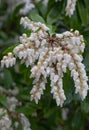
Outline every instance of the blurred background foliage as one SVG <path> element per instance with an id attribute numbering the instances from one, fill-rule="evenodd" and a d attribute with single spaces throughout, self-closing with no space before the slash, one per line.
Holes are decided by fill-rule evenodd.
<path id="1" fill-rule="evenodd" d="M 56 104 L 51 95 L 50 92 L 49 79 L 47 85 L 47 90 L 45 90 L 45 93 L 40 100 L 38 105 L 35 104 L 34 101 L 30 101 L 30 95 L 29 93 L 32 87 L 32 79 L 29 78 L 30 72 L 29 73 L 30 68 L 26 68 L 23 64 L 18 65 L 18 62 L 16 66 L 9 69 L 3 69 L 3 71 L 0 67 L 0 87 L 2 87 L 8 90 L 10 89 L 14 89 L 16 86 L 19 90 L 19 94 L 16 96 L 17 100 L 23 102 L 21 106 L 16 107 L 16 112 L 24 113 L 28 118 L 31 124 L 31 126 L 32 130 L 85 130 L 89 130 L 89 93 L 86 99 L 82 102 L 78 96 L 74 94 L 74 86 L 73 81 L 70 77 L 68 73 L 66 75 L 65 73 L 64 82 L 64 88 L 67 99 L 64 104 L 65 105 L 61 108 L 56 106 Z M 79 30 L 81 34 L 83 34 L 85 41 L 86 45 L 83 64 L 84 62 L 86 69 L 88 77 L 89 75 L 89 0 L 78 0 L 76 5 L 76 9 L 72 17 L 65 16 L 65 12 L 66 2 L 65 0 L 55 2 L 55 0 L 49 0 L 48 4 L 49 5 L 45 6 L 42 3 L 42 1 L 35 4 L 35 8 L 29 11 L 26 15 L 34 21 L 39 21 L 47 24 L 51 29 L 51 31 L 52 35 L 55 31 L 59 33 L 63 32 L 70 29 Z M 10 5 L 8 5 L 8 0 L 2 0 L 0 4 L 0 59 L 2 58 L 3 54 L 7 53 L 10 50 L 19 42 L 19 37 L 24 31 L 23 27 L 20 24 L 20 18 L 25 15 L 23 15 L 18 12 L 24 7 L 24 3 L 20 4 L 17 6 L 12 10 L 10 10 Z M 8 109 L 7 99 L 7 95 L 0 92 L 0 108 L 4 108 Z M 22 128 L 19 128 L 19 130 L 22 130 Z M 11 47 L 8 49 L 6 48 Z"/>

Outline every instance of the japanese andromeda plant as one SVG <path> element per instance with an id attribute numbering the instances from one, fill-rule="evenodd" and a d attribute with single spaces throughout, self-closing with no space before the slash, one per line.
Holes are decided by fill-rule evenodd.
<path id="1" fill-rule="evenodd" d="M 21 61 L 21 63 L 25 63 L 26 67 L 30 66 L 31 68 L 31 73 L 30 77 L 34 79 L 33 84 L 34 84 L 32 89 L 30 92 L 31 96 L 31 100 L 33 100 L 34 99 L 37 104 L 43 93 L 43 90 L 45 90 L 48 76 L 50 79 L 51 93 L 53 94 L 53 98 L 55 99 L 58 106 L 63 106 L 63 104 L 66 99 L 65 93 L 63 87 L 63 82 L 62 77 L 63 79 L 63 73 L 66 73 L 67 69 L 69 69 L 71 73 L 71 77 L 73 77 L 75 88 L 75 93 L 79 93 L 80 96 L 83 101 L 87 95 L 88 87 L 88 83 L 87 85 L 88 78 L 86 75 L 85 67 L 82 62 L 83 59 L 82 54 L 84 51 L 85 45 L 84 41 L 83 36 L 79 34 L 79 31 L 75 30 L 74 32 L 73 30 L 64 32 L 60 34 L 50 35 L 50 30 L 45 24 L 38 22 L 34 22 L 29 19 L 26 17 L 22 17 L 20 22 L 26 29 L 31 30 L 31 32 L 30 36 L 24 33 L 20 38 L 20 43 L 22 44 L 17 45 L 13 50 L 13 52 L 9 52 L 6 57 L 5 55 L 1 61 L 1 65 L 2 67 L 6 66 L 7 68 L 12 66 L 16 64 L 16 60 L 18 57 Z"/>

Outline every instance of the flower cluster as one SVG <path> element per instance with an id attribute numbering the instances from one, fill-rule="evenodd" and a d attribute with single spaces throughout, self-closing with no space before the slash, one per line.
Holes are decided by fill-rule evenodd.
<path id="1" fill-rule="evenodd" d="M 12 130 L 11 124 L 12 124 L 11 120 L 10 119 L 8 113 L 7 115 L 7 110 L 0 108 L 0 129 L 3 130 Z M 2 117 L 2 118 L 1 119 L 1 117 Z"/>
<path id="2" fill-rule="evenodd" d="M 29 121 L 23 113 L 20 114 L 20 119 L 23 126 L 23 130 L 31 130 Z"/>
<path id="3" fill-rule="evenodd" d="M 66 16 L 67 14 L 70 18 L 72 14 L 73 16 L 73 12 L 74 13 L 77 0 L 67 0 L 66 12 Z"/>
<path id="4" fill-rule="evenodd" d="M 8 68 L 9 67 L 13 67 L 11 66 L 15 65 L 16 61 L 16 59 L 11 52 L 9 53 L 8 54 L 8 55 L 3 57 L 3 60 L 1 62 L 1 67 L 4 67 L 4 65 Z"/>
<path id="5" fill-rule="evenodd" d="M 18 4 L 25 3 L 24 9 L 23 7 L 20 11 L 20 14 L 22 14 L 26 15 L 29 11 L 35 7 L 31 0 L 21 0 L 21 2 L 20 0 Z"/>
<path id="6" fill-rule="evenodd" d="M 62 79 L 63 77 L 63 73 L 66 73 L 67 69 L 69 69 L 73 78 L 75 86 L 75 93 L 79 93 L 80 96 L 82 100 L 86 97 L 88 89 L 88 83 L 87 85 L 88 78 L 86 75 L 85 67 L 82 62 L 83 59 L 82 54 L 84 51 L 85 46 L 83 36 L 79 34 L 79 31 L 75 30 L 74 33 L 71 29 L 71 31 L 67 31 L 61 34 L 55 34 L 55 36 L 54 37 L 50 36 L 49 32 L 49 28 L 46 25 L 39 22 L 34 22 L 29 19 L 26 17 L 21 19 L 21 24 L 23 24 L 24 28 L 30 29 L 31 31 L 30 37 L 25 34 L 23 34 L 20 38 L 20 40 L 21 44 L 20 44 L 14 48 L 13 53 L 14 57 L 18 57 L 21 61 L 21 63 L 25 63 L 26 65 L 26 67 L 31 66 L 31 73 L 30 77 L 35 79 L 34 80 L 33 83 L 33 87 L 30 93 L 31 95 L 31 100 L 33 100 L 34 99 L 37 104 L 38 102 L 38 101 L 41 97 L 42 94 L 45 89 L 47 81 L 48 76 L 49 77 L 51 82 L 50 87 L 51 85 L 51 92 L 53 95 L 53 97 L 56 101 L 57 105 L 58 105 L 62 106 L 66 98 L 63 87 L 63 83 Z M 1 62 L 2 67 L 6 62 L 4 59 L 4 63 L 2 62 L 3 60 Z"/>
<path id="7" fill-rule="evenodd" d="M 8 111 L 6 109 L 3 108 L 0 108 L 0 130 L 15 130 L 12 128 L 12 121 L 10 117 L 12 114 L 15 114 L 15 113 L 12 113 L 12 114 L 11 113 L 8 113 Z M 23 125 L 23 130 L 31 130 L 31 128 L 30 128 L 30 124 L 27 118 L 26 118 L 25 115 L 21 113 L 21 114 L 18 116 L 21 123 Z M 15 122 L 14 125 L 15 128 L 18 128 L 19 122 Z M 10 114 L 11 114 L 11 115 Z"/>
<path id="8" fill-rule="evenodd" d="M 16 106 L 20 106 L 19 105 L 21 106 L 21 102 L 20 103 L 16 97 L 14 97 L 18 94 L 19 90 L 16 88 L 12 90 L 11 89 L 7 90 L 5 88 L 1 87 L 0 86 L 0 90 L 5 96 L 6 94 L 7 98 L 8 110 L 7 110 L 4 108 L 0 108 L 0 130 L 14 130 L 13 125 L 17 130 L 18 128 L 18 126 L 22 124 L 23 130 L 31 130 L 30 125 L 30 123 L 26 116 L 22 113 L 19 113 L 15 112 L 15 110 Z M 16 119 L 15 120 L 13 123 L 12 118 Z"/>
<path id="9" fill-rule="evenodd" d="M 40 1 L 41 0 L 33 0 L 35 1 L 32 0 L 17 0 L 11 1 L 13 0 L 8 0 L 7 2 L 9 6 L 9 11 L 14 10 L 18 5 L 23 4 L 24 4 L 24 6 L 21 10 L 20 8 L 20 14 L 26 15 L 29 11 L 35 7 L 35 4 L 33 3 L 37 2 L 36 3 Z"/>
<path id="10" fill-rule="evenodd" d="M 12 10 L 17 6 L 23 3 L 25 4 L 23 8 L 20 10 L 20 14 L 26 15 L 31 9 L 35 8 L 35 3 L 37 3 L 41 1 L 42 0 L 25 0 L 19 1 L 21 0 L 17 0 L 11 1 L 13 0 L 8 0 L 8 3 L 10 7 L 10 12 L 12 7 Z M 76 3 L 77 0 L 67 0 L 67 3 L 65 11 L 66 11 L 66 16 L 67 14 L 70 18 L 73 14 L 75 9 Z M 43 5 L 47 6 L 48 2 L 48 0 L 43 0 L 42 4 L 43 2 Z M 55 2 L 61 1 L 63 0 L 55 0 Z"/>

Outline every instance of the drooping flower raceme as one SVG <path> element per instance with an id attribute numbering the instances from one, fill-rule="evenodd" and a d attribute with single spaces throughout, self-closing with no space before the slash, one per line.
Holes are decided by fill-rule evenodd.
<path id="1" fill-rule="evenodd" d="M 11 130 L 18 129 L 19 125 L 22 125 L 23 130 L 31 130 L 30 125 L 30 123 L 28 119 L 24 114 L 25 113 L 20 113 L 15 111 L 15 110 L 17 106 L 21 106 L 22 108 L 21 103 L 23 102 L 19 102 L 19 101 L 16 97 L 16 96 L 19 92 L 20 91 L 16 88 L 12 90 L 10 89 L 8 90 L 2 87 L 0 87 L 0 92 L 4 94 L 3 95 L 7 96 L 7 98 L 8 110 L 4 108 L 1 108 L 0 106 L 0 130 Z M 13 120 L 14 118 L 14 122 Z"/>
<path id="2" fill-rule="evenodd" d="M 13 126 L 12 128 L 12 124 L 13 124 L 15 128 L 19 129 L 18 128 L 19 124 L 20 123 L 20 126 L 22 123 L 23 130 L 31 130 L 29 121 L 28 120 L 24 114 L 20 113 L 17 117 L 19 121 L 19 122 L 16 122 L 14 124 L 12 122 L 11 117 L 11 116 L 15 115 L 13 116 L 17 116 L 15 114 L 17 113 L 11 113 L 6 110 L 7 109 L 1 108 L 0 109 L 0 130 L 14 130 Z"/>
<path id="3" fill-rule="evenodd" d="M 72 16 L 75 10 L 75 8 L 77 0 L 67 0 L 67 3 L 65 11 L 66 11 L 66 15 L 70 17 Z M 48 0 L 43 0 L 43 3 L 46 7 L 48 3 Z M 55 2 L 61 1 L 63 0 L 55 0 Z"/>
<path id="4" fill-rule="evenodd" d="M 19 58 L 21 61 L 21 63 L 25 63 L 26 67 L 31 66 L 31 73 L 30 77 L 34 79 L 33 83 L 33 87 L 30 93 L 31 95 L 31 100 L 33 100 L 34 99 L 37 104 L 46 87 L 47 79 L 49 77 L 51 82 L 50 87 L 51 85 L 51 92 L 53 95 L 53 97 L 56 101 L 57 105 L 58 105 L 62 106 L 66 98 L 63 87 L 63 83 L 62 79 L 63 77 L 63 73 L 66 73 L 67 69 L 69 69 L 71 73 L 71 78 L 72 76 L 74 81 L 75 87 L 75 93 L 79 93 L 80 96 L 82 100 L 84 100 L 87 94 L 88 88 L 88 83 L 87 85 L 88 78 L 85 71 L 85 67 L 82 62 L 83 59 L 82 54 L 84 51 L 85 46 L 83 36 L 79 34 L 79 31 L 75 30 L 74 32 L 72 31 L 67 31 L 61 34 L 55 34 L 55 36 L 54 37 L 50 36 L 49 32 L 49 28 L 46 25 L 39 22 L 34 22 L 29 19 L 27 17 L 21 18 L 21 23 L 24 27 L 25 28 L 31 30 L 31 33 L 29 37 L 27 34 L 23 34 L 20 38 L 20 42 L 22 43 L 15 47 L 12 53 L 13 53 L 13 57 L 8 57 L 5 59 L 5 55 L 1 62 L 1 66 L 5 66 L 7 67 L 12 66 L 11 61 L 12 60 L 14 56 L 15 58 Z M 13 64 L 14 66 L 14 61 Z"/>
<path id="5" fill-rule="evenodd" d="M 9 53 L 8 54 L 8 55 L 3 57 L 3 60 L 0 62 L 2 62 L 1 66 L 2 68 L 5 64 L 7 68 L 9 67 L 13 67 L 11 66 L 15 65 L 16 61 L 16 59 L 11 52 Z"/>
<path id="6" fill-rule="evenodd" d="M 3 118 L 0 118 L 0 129 L 3 130 L 13 130 L 11 126 L 12 125 L 12 121 L 10 119 L 8 113 L 7 115 L 7 110 L 6 110 L 2 108 L 0 108 L 0 116 Z"/>
<path id="7" fill-rule="evenodd" d="M 66 16 L 67 14 L 70 18 L 72 14 L 73 16 L 73 12 L 74 13 L 77 0 L 67 0 L 66 12 Z"/>
<path id="8" fill-rule="evenodd" d="M 24 4 L 23 8 L 20 9 L 20 14 L 26 15 L 29 11 L 35 7 L 34 2 L 33 4 L 32 0 L 8 0 L 7 2 L 9 7 L 8 10 L 9 11 L 13 11 L 18 5 L 23 4 Z"/>

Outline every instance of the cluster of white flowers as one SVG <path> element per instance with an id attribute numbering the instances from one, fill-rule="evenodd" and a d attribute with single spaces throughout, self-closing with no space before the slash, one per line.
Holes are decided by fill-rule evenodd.
<path id="1" fill-rule="evenodd" d="M 13 97 L 7 97 L 7 101 L 9 106 L 9 110 L 11 111 L 15 111 L 16 106 L 20 104 L 16 98 L 17 97 L 11 96 Z"/>
<path id="2" fill-rule="evenodd" d="M 17 87 L 16 87 L 13 89 L 8 89 L 8 92 L 7 89 L 6 90 L 3 86 L 0 86 L 0 92 L 1 92 L 8 96 L 10 95 L 14 96 L 18 95 L 19 91 Z"/>
<path id="3" fill-rule="evenodd" d="M 8 111 L 2 108 L 0 108 L 0 130 L 13 130 L 11 126 L 12 125 L 12 121 L 11 121 L 7 112 Z"/>
<path id="4" fill-rule="evenodd" d="M 8 111 L 6 109 L 2 108 L 0 108 L 0 130 L 14 130 L 12 125 L 12 121 L 11 119 L 12 113 L 10 116 L 10 111 L 8 114 Z M 30 126 L 30 122 L 29 121 L 23 113 L 20 113 L 18 116 L 21 123 L 23 127 L 23 130 L 31 130 Z M 17 128 L 18 128 L 19 122 L 15 122 L 14 126 Z"/>
<path id="5" fill-rule="evenodd" d="M 36 2 L 36 3 L 40 1 L 41 0 L 33 0 L 35 1 L 31 0 L 8 0 L 7 2 L 9 6 L 9 11 L 14 10 L 18 5 L 23 4 L 24 4 L 24 6 L 21 10 L 20 8 L 20 14 L 26 15 L 29 11 L 35 7 L 34 2 Z"/>
<path id="6" fill-rule="evenodd" d="M 14 89 L 8 89 L 8 90 L 0 86 L 0 92 L 1 92 L 5 95 L 7 96 L 7 101 L 9 109 L 9 111 L 15 111 L 16 106 L 22 105 L 20 104 L 22 103 L 18 101 L 16 97 L 17 96 L 19 92 L 18 88 L 15 87 Z"/>
<path id="7" fill-rule="evenodd" d="M 24 15 L 28 13 L 29 11 L 35 7 L 31 0 L 22 0 L 18 2 L 18 4 L 25 3 L 24 9 L 23 7 L 20 11 L 20 14 L 24 14 Z"/>
<path id="8" fill-rule="evenodd" d="M 1 62 L 1 67 L 7 66 L 5 67 L 9 68 L 7 67 L 13 67 L 11 66 L 15 65 L 16 61 L 16 59 L 10 51 L 7 56 L 4 56 L 2 61 Z"/>
<path id="9" fill-rule="evenodd" d="M 14 97 L 18 94 L 19 90 L 16 88 L 12 90 L 11 89 L 7 90 L 5 88 L 1 87 L 0 86 L 0 91 L 5 95 L 7 95 L 8 111 L 4 108 L 0 108 L 0 130 L 13 130 L 13 125 L 17 128 L 18 128 L 20 122 L 22 124 L 23 130 L 31 130 L 30 125 L 30 123 L 26 116 L 22 113 L 16 113 L 15 110 L 16 106 L 20 106 L 19 105 L 21 106 L 21 101 L 20 103 L 16 97 Z M 12 118 L 15 118 L 16 122 L 15 120 L 14 125 L 12 122 Z M 17 121 L 16 119 L 18 118 L 20 120 Z"/>
<path id="10" fill-rule="evenodd" d="M 55 37 L 50 36 L 48 32 L 50 30 L 49 29 L 46 25 L 39 22 L 33 22 L 26 17 L 21 19 L 21 25 L 22 23 L 25 28 L 32 30 L 30 37 L 25 34 L 23 34 L 20 38 L 20 42 L 22 43 L 15 47 L 13 51 L 14 57 L 18 57 L 21 61 L 21 63 L 25 63 L 27 67 L 30 66 L 31 66 L 31 78 L 34 78 L 33 84 L 34 84 L 32 89 L 30 93 L 31 95 L 31 100 L 33 100 L 34 99 L 37 104 L 39 99 L 40 99 L 44 89 L 47 82 L 47 77 L 50 77 L 51 85 L 51 92 L 53 95 L 53 97 L 56 101 L 57 105 L 58 105 L 62 106 L 66 98 L 65 94 L 64 93 L 63 85 L 62 81 L 63 75 L 67 70 L 67 68 L 71 71 L 71 75 L 73 78 L 75 86 L 75 92 L 79 94 L 82 100 L 86 97 L 88 89 L 88 83 L 87 85 L 88 78 L 86 75 L 85 67 L 84 66 L 82 62 L 83 58 L 81 54 L 84 52 L 85 45 L 84 42 L 83 36 L 79 34 L 79 31 L 75 30 L 74 33 L 71 29 L 71 31 L 67 31 L 61 34 L 56 34 Z M 1 64 L 3 67 L 3 63 L 1 60 Z"/>
<path id="11" fill-rule="evenodd" d="M 23 126 L 23 130 L 31 130 L 30 126 L 30 122 L 29 121 L 23 113 L 20 114 L 20 119 Z"/>
<path id="12" fill-rule="evenodd" d="M 72 14 L 73 16 L 73 12 L 74 13 L 77 0 L 67 0 L 66 12 L 66 16 L 67 14 L 70 18 Z"/>

